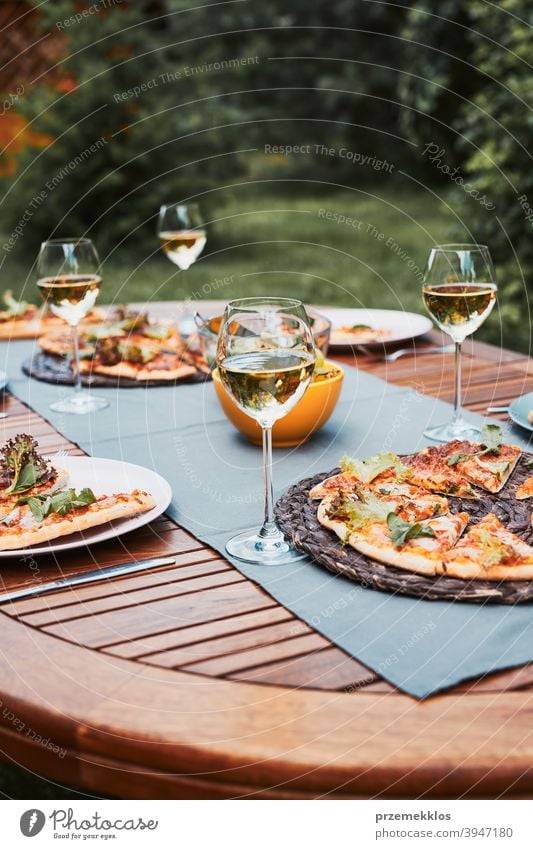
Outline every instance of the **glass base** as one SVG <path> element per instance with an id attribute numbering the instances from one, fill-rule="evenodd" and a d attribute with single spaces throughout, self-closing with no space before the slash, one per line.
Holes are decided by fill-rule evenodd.
<path id="1" fill-rule="evenodd" d="M 274 537 L 262 537 L 255 528 L 244 532 L 232 538 L 226 543 L 226 551 L 235 558 L 246 562 L 261 565 L 276 565 L 294 562 L 304 558 L 305 554 L 294 549 L 286 540 L 281 532 Z"/>
<path id="2" fill-rule="evenodd" d="M 424 436 L 432 440 L 440 442 L 446 442 L 457 439 L 464 440 L 473 440 L 478 441 L 481 432 L 480 428 L 468 423 L 462 419 L 455 421 L 451 421 L 445 424 L 426 429 L 424 432 Z"/>
<path id="3" fill-rule="evenodd" d="M 50 405 L 50 409 L 56 412 L 71 414 L 83 415 L 103 409 L 109 406 L 109 402 L 102 398 L 96 397 L 88 393 L 81 392 L 79 393 L 74 393 L 66 398 L 55 402 Z"/>

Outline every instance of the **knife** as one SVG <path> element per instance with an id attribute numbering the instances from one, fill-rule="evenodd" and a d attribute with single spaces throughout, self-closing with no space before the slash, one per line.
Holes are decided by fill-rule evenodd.
<path id="1" fill-rule="evenodd" d="M 108 578 L 112 578 L 145 570 L 151 568 L 174 564 L 176 561 L 174 556 L 165 558 L 154 558 L 124 563 L 90 571 L 85 573 L 73 575 L 33 587 L 29 587 L 2 594 L 0 594 L 0 604 L 24 598 L 40 595 L 44 593 Z"/>

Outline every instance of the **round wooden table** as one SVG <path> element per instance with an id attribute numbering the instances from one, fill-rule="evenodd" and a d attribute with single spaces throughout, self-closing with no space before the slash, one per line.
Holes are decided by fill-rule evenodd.
<path id="1" fill-rule="evenodd" d="M 393 798 L 530 797 L 533 789 L 532 761 L 533 669 L 531 665 L 485 677 L 420 703 L 404 695 L 300 621 L 223 559 L 164 516 L 150 526 L 88 552 L 80 550 L 55 562 L 53 557 L 2 562 L 3 591 L 96 567 L 164 554 L 176 556 L 171 566 L 1 605 L 0 746 L 2 757 L 48 777 L 100 794 L 129 798 L 229 798 L 389 797 Z M 466 405 L 479 411 L 522 394 L 532 363 L 525 356 L 479 344 L 467 347 L 465 361 Z M 388 365 L 374 355 L 359 355 L 358 366 L 401 385 L 424 385 L 424 390 L 449 401 L 453 390 L 451 355 L 417 355 L 426 339 L 408 356 Z M 6 394 L 3 405 L 10 417 L 1 422 L 4 439 L 20 431 L 31 432 L 48 453 L 63 448 L 82 453 L 21 402 Z"/>

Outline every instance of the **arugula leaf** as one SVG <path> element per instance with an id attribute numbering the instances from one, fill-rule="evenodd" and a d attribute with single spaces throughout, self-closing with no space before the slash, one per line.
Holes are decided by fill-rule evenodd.
<path id="1" fill-rule="evenodd" d="M 527 461 L 526 466 L 529 470 L 529 468 L 533 468 L 533 460 L 529 460 L 530 461 Z"/>
<path id="2" fill-rule="evenodd" d="M 474 455 L 472 454 L 456 452 L 451 455 L 447 458 L 446 462 L 448 466 L 453 466 L 462 461 L 469 459 Z"/>
<path id="3" fill-rule="evenodd" d="M 395 512 L 390 512 L 386 519 L 394 546 L 397 548 L 410 539 L 421 537 L 436 537 L 434 529 L 427 525 L 420 523 L 411 524 L 401 519 Z"/>
<path id="4" fill-rule="evenodd" d="M 37 467 L 32 461 L 28 461 L 23 465 L 18 474 L 14 479 L 11 484 L 6 490 L 6 493 L 21 493 L 32 487 L 36 484 L 40 477 L 39 469 Z"/>
<path id="5" fill-rule="evenodd" d="M 503 436 L 501 427 L 496 424 L 486 424 L 481 431 L 481 439 L 482 443 L 486 448 L 488 453 L 499 453 L 500 448 Z"/>
<path id="6" fill-rule="evenodd" d="M 44 494 L 33 496 L 26 496 L 19 499 L 16 503 L 18 505 L 23 505 L 27 504 L 37 522 L 42 522 L 46 517 L 52 513 L 62 516 L 64 516 L 72 510 L 81 507 L 90 505 L 96 501 L 94 494 L 90 488 L 84 488 L 77 494 L 74 488 L 48 494 Z"/>
<path id="7" fill-rule="evenodd" d="M 361 482 L 366 483 L 370 482 L 385 470 L 393 468 L 399 480 L 402 480 L 412 475 L 412 471 L 402 463 L 399 457 L 391 452 L 385 451 L 363 460 L 351 458 L 347 456 L 343 456 L 339 464 L 342 471 L 355 475 Z"/>
<path id="8" fill-rule="evenodd" d="M 374 329 L 369 325 L 363 324 L 355 324 L 350 327 L 350 330 L 358 330 L 362 329 L 366 330 L 370 330 Z"/>

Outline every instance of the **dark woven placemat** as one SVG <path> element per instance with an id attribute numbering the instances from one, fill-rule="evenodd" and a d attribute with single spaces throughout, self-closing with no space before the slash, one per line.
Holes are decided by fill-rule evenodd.
<path id="1" fill-rule="evenodd" d="M 43 352 L 39 352 L 21 365 L 25 374 L 40 381 L 58 385 L 74 385 L 73 373 L 68 359 Z M 195 366 L 196 374 L 174 380 L 149 380 L 140 382 L 128 378 L 116 377 L 90 373 L 82 375 L 82 384 L 89 387 L 126 388 L 133 388 L 159 386 L 167 386 L 182 383 L 191 383 L 202 382 L 210 378 L 209 372 L 205 373 Z"/>
<path id="2" fill-rule="evenodd" d="M 359 553 L 351 547 L 342 543 L 334 532 L 322 526 L 316 518 L 318 501 L 311 501 L 308 494 L 313 486 L 340 470 L 336 469 L 301 481 L 290 488 L 276 503 L 276 516 L 283 531 L 296 547 L 311 556 L 314 561 L 369 588 L 434 600 L 452 600 L 512 604 L 533 600 L 533 581 L 504 581 L 498 582 L 478 580 L 467 581 L 443 576 L 433 577 L 423 576 L 379 563 Z M 513 496 L 517 486 L 533 473 L 527 466 L 533 455 L 524 454 L 503 490 L 496 495 L 485 493 L 476 501 L 450 497 L 451 512 L 467 511 L 471 516 L 471 523 L 477 522 L 488 513 L 493 512 L 507 528 L 528 543 L 533 545 L 533 529 L 531 525 L 531 500 L 519 501 Z"/>

